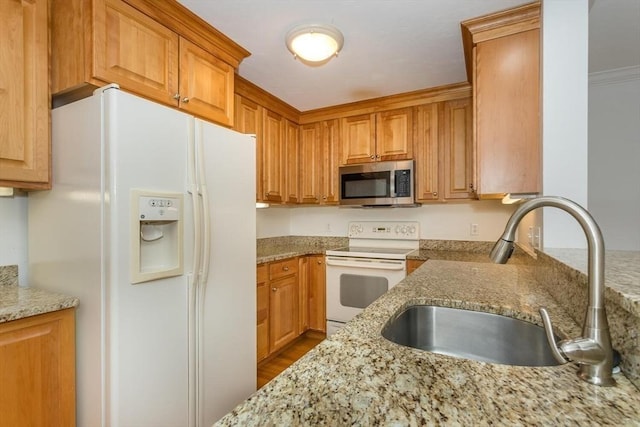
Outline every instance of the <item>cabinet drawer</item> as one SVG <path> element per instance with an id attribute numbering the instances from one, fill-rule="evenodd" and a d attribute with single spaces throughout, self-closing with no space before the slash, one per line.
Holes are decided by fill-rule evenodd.
<path id="1" fill-rule="evenodd" d="M 298 273 L 298 258 L 291 258 L 278 262 L 274 262 L 269 265 L 269 276 L 271 280 L 290 275 Z"/>
<path id="2" fill-rule="evenodd" d="M 268 275 L 269 271 L 268 266 L 267 264 L 261 264 L 257 266 L 257 283 L 265 282 L 268 281 Z"/>

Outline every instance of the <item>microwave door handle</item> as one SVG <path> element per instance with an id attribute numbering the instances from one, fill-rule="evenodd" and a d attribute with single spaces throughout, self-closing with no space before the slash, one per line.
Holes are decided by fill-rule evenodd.
<path id="1" fill-rule="evenodd" d="M 365 268 L 369 269 L 392 270 L 399 271 L 405 269 L 405 265 L 404 261 L 386 261 L 382 262 L 378 261 L 351 259 L 345 260 L 327 257 L 326 261 L 326 265 L 331 266 L 346 267 Z"/>

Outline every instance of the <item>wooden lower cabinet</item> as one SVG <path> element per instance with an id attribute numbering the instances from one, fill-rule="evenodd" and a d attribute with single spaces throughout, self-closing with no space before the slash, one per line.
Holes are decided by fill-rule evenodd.
<path id="1" fill-rule="evenodd" d="M 325 259 L 324 255 L 314 255 L 308 257 L 309 262 L 308 289 L 308 301 L 309 329 L 326 333 L 326 282 Z"/>
<path id="2" fill-rule="evenodd" d="M 283 260 L 259 265 L 257 269 L 257 360 L 260 362 L 287 345 L 308 330 L 313 330 L 326 333 L 325 284 L 325 276 L 324 255 L 309 255 L 311 256 L 295 257 Z"/>
<path id="3" fill-rule="evenodd" d="M 63 310 L 25 318 L 0 324 L 0 427 L 19 426 L 75 426 L 75 309 L 71 308 Z"/>
<path id="4" fill-rule="evenodd" d="M 258 362 L 268 356 L 269 352 L 269 295 L 268 270 L 267 264 L 258 265 L 257 272 L 257 355 Z"/>

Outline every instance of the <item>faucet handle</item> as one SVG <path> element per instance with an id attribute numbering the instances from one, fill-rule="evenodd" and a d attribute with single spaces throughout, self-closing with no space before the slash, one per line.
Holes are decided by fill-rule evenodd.
<path id="1" fill-rule="evenodd" d="M 557 344 L 553 333 L 553 329 L 549 315 L 546 308 L 542 307 L 539 311 L 543 322 L 548 342 L 552 353 L 555 359 L 561 364 L 564 364 L 570 361 L 561 353 L 561 352 Z"/>

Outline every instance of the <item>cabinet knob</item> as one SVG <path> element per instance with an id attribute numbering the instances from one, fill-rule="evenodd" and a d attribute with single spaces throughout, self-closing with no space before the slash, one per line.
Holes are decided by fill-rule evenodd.
<path id="1" fill-rule="evenodd" d="M 472 190 L 473 190 L 474 186 L 473 183 L 470 183 L 469 185 L 469 189 Z"/>
<path id="2" fill-rule="evenodd" d="M 327 196 L 325 195 L 323 195 L 322 198 L 323 200 L 327 200 Z"/>
<path id="3" fill-rule="evenodd" d="M 382 157 L 379 155 L 374 156 L 377 158 L 375 159 L 379 159 Z"/>
<path id="4" fill-rule="evenodd" d="M 175 93 L 172 98 L 175 100 L 179 100 L 180 99 L 180 95 L 179 93 Z"/>
<path id="5" fill-rule="evenodd" d="M 370 158 L 372 160 L 376 159 L 375 158 L 375 155 L 371 155 Z"/>
<path id="6" fill-rule="evenodd" d="M 433 192 L 433 196 L 436 197 L 438 197 L 438 192 Z"/>
<path id="7" fill-rule="evenodd" d="M 274 286 L 272 289 L 273 292 L 276 292 L 277 290 L 276 286 L 275 288 Z"/>
<path id="8" fill-rule="evenodd" d="M 285 271 L 289 271 L 289 267 L 288 266 L 284 266 L 283 269 Z"/>
<path id="9" fill-rule="evenodd" d="M 187 103 L 191 100 L 187 97 L 184 97 L 182 100 L 183 103 Z"/>
<path id="10" fill-rule="evenodd" d="M 322 260 L 318 260 L 317 263 L 319 265 L 320 265 L 324 262 Z"/>

